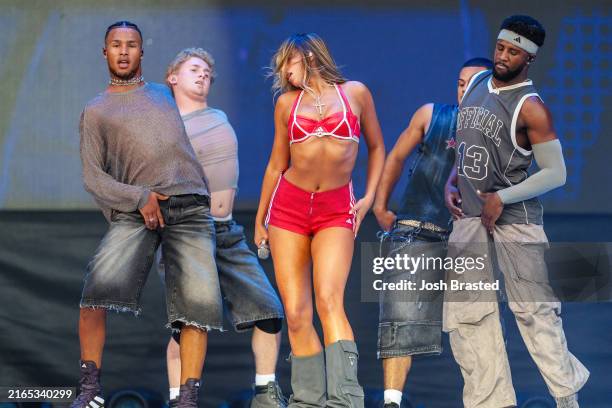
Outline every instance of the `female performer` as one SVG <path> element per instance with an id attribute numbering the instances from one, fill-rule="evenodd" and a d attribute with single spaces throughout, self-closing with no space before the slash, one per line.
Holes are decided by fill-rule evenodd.
<path id="1" fill-rule="evenodd" d="M 264 177 L 255 228 L 255 243 L 259 245 L 268 240 L 273 257 L 276 279 L 285 310 L 292 353 L 292 395 L 290 407 L 363 407 L 363 391 L 357 380 L 357 350 L 352 330 L 344 310 L 344 291 L 351 265 L 355 237 L 363 218 L 372 205 L 384 162 L 385 148 L 372 97 L 367 87 L 359 82 L 346 80 L 341 74 L 323 40 L 315 33 L 293 35 L 282 44 L 272 60 L 271 67 L 274 78 L 273 90 L 281 93 L 275 105 L 275 134 L 272 152 Z M 358 202 L 354 199 L 351 176 L 358 152 L 361 130 L 369 152 L 366 193 Z M 313 325 L 313 287 L 316 309 L 324 331 L 325 353 Z"/>

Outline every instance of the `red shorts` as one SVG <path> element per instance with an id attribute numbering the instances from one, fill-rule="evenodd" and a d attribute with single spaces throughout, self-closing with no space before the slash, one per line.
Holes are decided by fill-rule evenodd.
<path id="1" fill-rule="evenodd" d="M 355 231 L 355 216 L 349 212 L 355 203 L 352 182 L 339 188 L 315 193 L 304 190 L 291 183 L 281 176 L 272 195 L 266 219 L 266 224 L 301 234 L 310 236 L 325 228 L 336 227 L 342 227 Z"/>

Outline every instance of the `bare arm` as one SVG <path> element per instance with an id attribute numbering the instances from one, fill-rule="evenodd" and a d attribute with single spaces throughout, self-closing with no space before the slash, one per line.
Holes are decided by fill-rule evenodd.
<path id="1" fill-rule="evenodd" d="M 361 107 L 360 122 L 364 137 L 368 150 L 368 164 L 365 196 L 355 204 L 354 211 L 356 214 L 356 226 L 355 231 L 358 231 L 361 221 L 373 204 L 376 192 L 376 188 L 380 180 L 384 164 L 385 156 L 385 151 L 384 142 L 373 99 L 371 94 L 366 86 L 358 82 L 353 82 L 356 97 Z"/>
<path id="2" fill-rule="evenodd" d="M 267 240 L 267 234 L 264 222 L 275 186 L 282 173 L 288 168 L 290 156 L 287 122 L 289 111 L 295 95 L 291 91 L 280 96 L 277 101 L 274 114 L 275 132 L 273 147 L 263 180 L 259 204 L 255 222 L 255 244 L 259 245 L 263 239 Z"/>
<path id="3" fill-rule="evenodd" d="M 388 210 L 388 201 L 396 184 L 400 177 L 403 169 L 406 158 L 410 155 L 416 146 L 422 142 L 425 134 L 430 124 L 434 105 L 430 103 L 422 106 L 415 112 L 411 119 L 408 127 L 402 132 L 393 148 L 385 160 L 382 176 L 376 191 L 376 196 L 373 208 L 373 211 L 377 218 L 379 224 L 383 230 L 389 231 L 395 221 L 395 214 Z"/>
<path id="4" fill-rule="evenodd" d="M 518 120 L 518 126 L 523 128 L 526 132 L 531 145 L 542 143 L 553 140 L 557 138 L 553 125 L 552 116 L 549 110 L 543 102 L 537 97 L 533 96 L 525 100 L 520 112 Z"/>

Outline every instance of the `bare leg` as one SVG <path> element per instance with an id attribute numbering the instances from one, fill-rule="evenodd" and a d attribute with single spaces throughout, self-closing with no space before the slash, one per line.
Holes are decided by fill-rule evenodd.
<path id="1" fill-rule="evenodd" d="M 192 326 L 184 325 L 181 331 L 180 344 L 181 373 L 180 380 L 181 384 L 185 384 L 189 378 L 200 379 L 202 374 L 207 344 L 207 332 Z"/>
<path id="2" fill-rule="evenodd" d="M 167 349 L 167 364 L 168 382 L 170 388 L 176 388 L 180 387 L 181 373 L 181 366 L 180 347 L 178 343 L 171 337 L 168 344 Z"/>
<path id="3" fill-rule="evenodd" d="M 325 346 L 341 340 L 354 340 L 353 332 L 344 310 L 344 292 L 352 261 L 354 241 L 353 232 L 346 228 L 328 228 L 317 233 L 312 242 L 312 247 L 314 286 L 317 312 L 323 327 Z"/>
<path id="4" fill-rule="evenodd" d="M 281 333 L 271 334 L 263 331 L 256 327 L 254 327 L 252 335 L 252 349 L 254 354 L 256 374 L 264 375 L 273 374 L 275 373 L 278 356 L 281 340 Z"/>
<path id="5" fill-rule="evenodd" d="M 106 309 L 80 308 L 79 333 L 81 352 L 81 361 L 91 361 L 95 362 L 98 368 L 101 368 L 102 355 L 105 342 L 106 322 Z"/>
<path id="6" fill-rule="evenodd" d="M 320 341 L 313 324 L 312 286 L 310 268 L 310 237 L 271 226 L 268 232 L 275 270 L 276 280 L 285 310 L 291 348 L 293 356 L 309 356 L 322 352 L 322 347 Z"/>
<path id="7" fill-rule="evenodd" d="M 383 359 L 384 388 L 385 390 L 392 389 L 402 392 L 404 388 L 408 373 L 411 367 L 412 360 L 412 356 L 407 356 L 403 357 L 395 357 Z"/>

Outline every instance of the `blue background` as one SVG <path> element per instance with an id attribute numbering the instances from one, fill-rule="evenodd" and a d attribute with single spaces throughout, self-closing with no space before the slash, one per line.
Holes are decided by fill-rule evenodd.
<path id="1" fill-rule="evenodd" d="M 168 62 L 184 47 L 199 46 L 210 50 L 217 60 L 218 79 L 211 90 L 210 104 L 225 111 L 238 134 L 241 172 L 237 205 L 239 209 L 255 209 L 258 201 L 261 180 L 273 139 L 273 96 L 265 73 L 271 57 L 283 39 L 296 32 L 316 31 L 326 40 L 337 62 L 342 66 L 346 77 L 364 82 L 373 94 L 388 151 L 417 108 L 427 102 L 455 103 L 456 81 L 460 65 L 469 57 L 491 55 L 501 19 L 512 13 L 528 13 L 539 19 L 547 29 L 547 40 L 529 74 L 554 115 L 555 126 L 564 147 L 568 169 L 567 186 L 544 197 L 546 209 L 553 212 L 611 213 L 608 152 L 612 150 L 612 139 L 605 137 L 611 118 L 612 19 L 606 2 L 516 2 L 504 5 L 465 0 L 399 4 L 395 2 L 348 3 L 344 2 L 290 6 L 273 2 L 179 2 L 168 5 L 160 1 L 122 3 L 110 0 L 103 6 L 91 1 L 27 2 L 1 7 L 0 75 L 3 79 L 4 95 L 0 103 L 0 209 L 71 209 L 94 208 L 93 202 L 82 188 L 78 147 L 78 117 L 85 103 L 104 88 L 109 75 L 101 53 L 105 26 L 119 19 L 129 19 L 140 25 L 144 35 L 144 76 L 147 81 L 161 82 Z M 363 143 L 354 173 L 356 193 L 364 191 L 367 151 Z"/>

